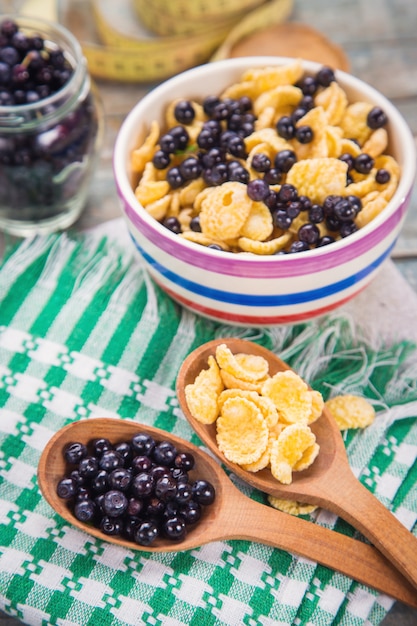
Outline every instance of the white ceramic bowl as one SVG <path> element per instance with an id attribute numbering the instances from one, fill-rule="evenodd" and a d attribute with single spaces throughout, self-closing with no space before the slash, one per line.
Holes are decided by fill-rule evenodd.
<path id="1" fill-rule="evenodd" d="M 341 71 L 336 72 L 337 80 L 345 90 L 350 101 L 363 100 L 379 106 L 387 113 L 390 142 L 388 152 L 397 159 L 402 171 L 397 191 L 385 209 L 372 221 L 354 234 L 329 245 L 303 252 L 284 255 L 260 256 L 222 252 L 189 242 L 177 236 L 148 215 L 136 199 L 132 188 L 129 162 L 132 149 L 140 144 L 153 119 L 161 120 L 166 107 L 175 97 L 201 99 L 208 95 L 217 94 L 237 80 L 246 68 L 290 63 L 290 59 L 275 57 L 251 57 L 226 60 L 197 67 L 170 79 L 151 91 L 134 107 L 125 120 L 117 137 L 114 152 L 114 174 L 123 210 L 134 246 L 142 257 L 150 274 L 158 285 L 179 303 L 199 314 L 226 323 L 248 326 L 260 326 L 297 322 L 327 313 L 346 302 L 368 285 L 392 250 L 404 220 L 412 191 L 416 167 L 416 153 L 412 134 L 403 118 L 391 102 L 369 85 Z M 314 74 L 320 67 L 317 63 L 305 62 L 305 70 Z"/>

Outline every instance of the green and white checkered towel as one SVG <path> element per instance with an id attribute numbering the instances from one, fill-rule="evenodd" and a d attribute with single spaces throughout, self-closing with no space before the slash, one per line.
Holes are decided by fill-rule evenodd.
<path id="1" fill-rule="evenodd" d="M 414 343 L 405 339 L 375 345 L 362 332 L 351 315 L 344 312 L 304 324 L 260 330 L 235 328 L 204 320 L 178 306 L 153 284 L 137 260 L 130 258 L 124 246 L 92 234 L 76 236 L 62 234 L 28 240 L 8 252 L 0 269 L 0 609 L 30 625 L 88 626 L 149 624 L 153 626 L 208 625 L 273 625 L 378 625 L 394 601 L 320 565 L 270 547 L 245 541 L 216 542 L 188 552 L 157 554 L 124 549 L 78 531 L 55 514 L 40 494 L 36 476 L 38 460 L 47 441 L 59 429 L 73 420 L 98 416 L 118 416 L 157 426 L 199 444 L 179 408 L 175 392 L 176 375 L 182 362 L 191 350 L 214 337 L 241 335 L 274 350 L 326 397 L 341 392 L 364 394 L 375 404 L 379 417 L 368 430 L 347 432 L 346 443 L 351 464 L 359 478 L 411 530 L 417 534 L 417 391 L 416 384 L 417 362 Z M 316 511 L 309 519 L 353 536 L 355 531 L 344 522 L 325 511 Z M 264 495 L 231 478 L 250 497 L 267 503 Z"/>

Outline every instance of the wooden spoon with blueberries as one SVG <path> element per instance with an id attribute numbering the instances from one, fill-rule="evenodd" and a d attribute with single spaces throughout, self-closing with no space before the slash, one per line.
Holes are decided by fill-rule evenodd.
<path id="1" fill-rule="evenodd" d="M 91 418 L 74 422 L 58 431 L 47 444 L 41 456 L 38 468 L 38 483 L 44 496 L 53 509 L 69 523 L 94 536 L 129 549 L 163 552 L 193 549 L 214 541 L 241 539 L 255 541 L 291 552 L 315 561 L 407 604 L 417 608 L 417 598 L 414 587 L 372 546 L 261 504 L 247 497 L 231 482 L 218 462 L 200 448 L 167 432 L 129 420 L 110 418 Z M 201 517 L 187 520 L 185 531 L 178 533 L 179 523 L 170 523 L 169 533 L 158 536 L 151 532 L 153 516 L 147 519 L 145 509 L 140 515 L 146 528 L 134 526 L 142 531 L 132 535 L 128 516 L 124 519 L 126 526 L 119 535 L 113 534 L 114 530 L 105 525 L 106 532 L 92 524 L 76 517 L 72 500 L 58 496 L 59 484 L 74 468 L 74 459 L 69 466 L 63 452 L 71 448 L 72 452 L 94 440 L 101 445 L 106 438 L 117 452 L 126 451 L 126 441 L 131 446 L 133 440 L 143 448 L 145 441 L 148 452 L 140 455 L 142 468 L 145 456 L 150 456 L 149 440 L 153 440 L 165 446 L 165 454 L 174 448 L 175 452 L 170 459 L 180 457 L 180 466 L 186 460 L 189 482 L 193 487 L 193 498 L 201 501 Z M 86 501 L 82 490 L 75 499 L 82 503 Z M 121 502 L 120 496 L 110 502 L 117 509 Z M 166 509 L 172 507 L 171 500 L 167 500 Z M 101 450 L 99 458 L 104 458 Z M 175 459 L 173 467 L 178 467 Z M 91 464 L 90 459 L 84 465 Z"/>
<path id="2" fill-rule="evenodd" d="M 417 538 L 403 526 L 385 506 L 360 483 L 351 470 L 342 437 L 338 427 L 330 412 L 325 408 L 319 419 L 310 426 L 321 449 L 318 456 L 309 468 L 300 472 L 293 472 L 292 484 L 285 485 L 277 481 L 268 468 L 255 472 L 248 472 L 238 465 L 227 460 L 217 446 L 216 437 L 216 424 L 205 425 L 193 417 L 188 408 L 184 390 L 187 384 L 193 383 L 200 370 L 207 369 L 208 355 L 214 355 L 218 344 L 226 344 L 233 354 L 242 353 L 262 356 L 268 361 L 270 375 L 290 368 L 271 351 L 255 343 L 242 339 L 228 338 L 213 340 L 199 347 L 186 358 L 179 372 L 177 380 L 177 393 L 180 405 L 187 419 L 201 440 L 217 457 L 222 463 L 250 485 L 276 497 L 316 505 L 335 513 L 360 531 L 413 585 L 417 588 Z"/>

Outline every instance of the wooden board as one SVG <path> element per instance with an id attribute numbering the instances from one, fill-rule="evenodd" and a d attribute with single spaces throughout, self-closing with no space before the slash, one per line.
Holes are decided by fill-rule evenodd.
<path id="1" fill-rule="evenodd" d="M 342 48 L 331 41 L 318 31 L 305 24 L 293 22 L 273 25 L 265 29 L 261 29 L 237 42 L 230 50 L 229 57 L 273 55 L 278 56 L 299 57 L 328 65 L 334 68 L 349 71 L 350 65 L 348 58 Z"/>

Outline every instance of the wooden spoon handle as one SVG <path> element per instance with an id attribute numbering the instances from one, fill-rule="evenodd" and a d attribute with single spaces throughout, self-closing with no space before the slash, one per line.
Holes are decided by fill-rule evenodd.
<path id="1" fill-rule="evenodd" d="M 242 499 L 235 497 L 230 500 L 230 505 L 224 507 L 222 517 L 218 522 L 222 536 L 215 539 L 244 539 L 261 543 L 282 549 L 317 562 L 409 605 L 417 609 L 417 595 L 415 589 L 377 549 L 370 545 L 288 514 L 280 513 L 272 508 L 258 503 L 243 496 Z"/>
<path id="2" fill-rule="evenodd" d="M 328 483 L 327 487 L 327 494 L 323 492 L 321 496 L 321 505 L 325 507 L 328 500 L 329 509 L 350 523 L 366 537 L 413 585 L 417 588 L 417 539 L 366 487 L 361 484 L 351 471 L 345 471 L 338 476 L 338 487 L 337 491 Z M 321 488 L 325 491 L 327 485 L 322 484 Z"/>

